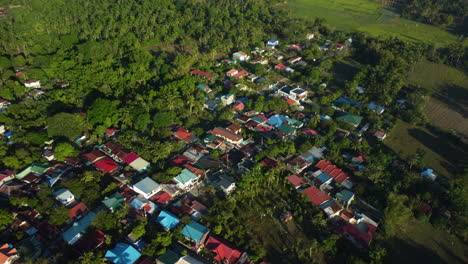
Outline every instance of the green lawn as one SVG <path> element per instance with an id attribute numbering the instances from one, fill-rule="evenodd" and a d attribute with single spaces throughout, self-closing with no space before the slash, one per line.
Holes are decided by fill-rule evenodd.
<path id="1" fill-rule="evenodd" d="M 468 90 L 468 78 L 466 74 L 462 71 L 444 64 L 440 64 L 424 60 L 416 64 L 412 71 L 410 73 L 408 77 L 408 82 L 411 84 L 418 85 L 422 87 L 431 89 L 437 92 L 445 85 L 450 84 L 456 85 L 464 88 Z"/>
<path id="2" fill-rule="evenodd" d="M 387 257 L 388 263 L 414 264 L 415 263 L 444 263 L 457 264 L 468 263 L 468 247 L 461 240 L 445 231 L 436 229 L 429 224 L 415 220 L 411 220 L 403 230 L 401 230 L 395 239 L 390 240 L 386 246 L 388 252 Z"/>
<path id="3" fill-rule="evenodd" d="M 384 143 L 404 159 L 416 152 L 418 148 L 422 149 L 427 153 L 426 166 L 431 167 L 436 170 L 438 174 L 448 176 L 456 172 L 460 171 L 460 167 L 467 163 L 468 153 L 466 147 L 449 140 L 445 135 L 433 130 L 430 130 L 424 127 L 416 126 L 400 121 L 385 140 Z"/>
<path id="4" fill-rule="evenodd" d="M 441 45 L 457 41 L 456 36 L 448 32 L 436 27 L 401 18 L 396 14 L 390 10 L 384 9 L 382 5 L 375 1 L 363 0 L 290 0 L 285 6 L 289 7 L 294 15 L 298 17 L 313 18 L 319 17 L 324 18 L 329 25 L 339 30 L 348 31 L 357 31 L 366 32 L 375 37 L 383 36 L 384 37 L 397 36 L 406 40 L 436 43 Z"/>

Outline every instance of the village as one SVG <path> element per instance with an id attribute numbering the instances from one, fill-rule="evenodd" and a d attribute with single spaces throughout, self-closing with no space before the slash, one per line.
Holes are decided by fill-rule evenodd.
<path id="1" fill-rule="evenodd" d="M 197 88 L 205 93 L 204 111 L 230 110 L 234 117 L 232 122 L 215 122 L 199 137 L 178 123 L 168 126 L 172 134 L 167 141 L 183 143 L 183 149 L 164 162 L 177 169 L 171 180 L 158 182 L 145 172 L 157 165 L 118 143 L 120 128 L 108 127 L 98 143 L 90 141 L 85 133 L 73 142 L 81 153 L 76 157 L 65 157 L 64 161 L 58 161 L 54 155 L 53 141 L 45 142 L 41 162 L 35 162 L 18 171 L 6 170 L 0 172 L 0 195 L 5 199 L 28 197 L 35 194 L 45 186 L 50 189 L 55 200 L 55 206 L 68 209 L 68 219 L 59 226 L 51 224 L 46 216 L 27 206 L 20 206 L 14 213 L 15 219 L 6 232 L 24 234 L 18 243 L 0 245 L 0 264 L 51 256 L 67 247 L 78 256 L 100 248 L 106 248 L 105 258 L 113 264 L 187 264 L 209 263 L 242 264 L 256 263 L 236 243 L 212 232 L 213 227 L 203 225 L 201 219 L 208 214 L 210 201 L 206 201 L 204 193 L 209 188 L 226 197 L 243 190 L 236 184 L 240 176 L 260 166 L 267 170 L 283 166 L 288 172 L 286 179 L 290 184 L 292 191 L 300 193 L 323 212 L 323 217 L 335 233 L 346 239 L 359 251 L 366 251 L 384 216 L 371 202 L 355 194 L 355 188 L 360 184 L 352 173 L 366 170 L 368 154 L 357 151 L 339 153 L 348 162 L 346 167 L 337 165 L 328 158 L 328 145 L 319 144 L 298 155 L 265 156 L 265 141 L 274 139 L 283 142 L 295 141 L 299 138 L 321 138 L 320 132 L 308 125 L 333 120 L 344 125 L 331 132 L 337 140 L 349 139 L 357 144 L 365 138 L 379 145 L 387 136 L 387 132 L 352 110 L 358 108 L 380 116 L 389 107 L 373 103 L 365 104 L 350 99 L 345 95 L 339 96 L 327 106 L 321 105 L 315 91 L 320 88 L 326 95 L 335 93 L 324 83 L 315 88 L 298 85 L 288 79 L 288 75 L 310 66 L 301 56 L 301 50 L 317 40 L 312 33 L 304 37 L 304 43 L 284 44 L 276 39 L 266 40 L 264 48 L 256 47 L 249 51 L 238 51 L 218 62 L 218 67 L 224 69 L 224 76 L 192 68 L 189 74 L 198 80 Z M 101 211 L 115 214 L 127 208 L 126 214 L 121 221 L 121 225 L 128 225 L 142 218 L 158 232 L 173 232 L 179 234 L 178 242 L 165 246 L 164 253 L 155 258 L 141 253 L 152 241 L 144 241 L 135 229 L 129 230 L 110 248 L 106 232 L 95 227 L 93 221 Z M 103 181 L 115 188 L 98 191 L 102 197 L 94 207 L 83 202 L 83 198 L 60 183 L 87 172 L 98 172 Z M 237 96 L 248 92 L 270 98 L 285 105 L 285 111 L 258 112 L 252 109 L 249 96 Z M 352 46 L 352 39 L 344 39 L 337 42 L 321 40 L 320 51 L 331 55 L 344 52 Z M 32 79 L 23 83 L 30 90 L 25 97 L 36 98 L 47 96 L 39 80 Z M 14 131 L 0 124 L 0 135 L 10 144 L 15 144 Z M 294 212 L 285 212 L 279 217 L 283 222 L 294 221 Z M 420 175 L 433 181 L 436 177 L 430 168 Z M 10 102 L 0 98 L 0 111 L 8 109 Z M 269 76 L 248 72 L 254 67 L 259 67 Z M 56 86 L 66 89 L 74 83 L 58 82 Z M 356 94 L 366 94 L 366 87 L 356 86 Z M 390 106 L 400 107 L 407 102 L 403 99 Z M 312 113 L 303 109 L 319 109 Z M 325 113 L 319 110 L 326 107 L 329 111 Z M 22 76 L 21 68 L 16 74 Z"/>

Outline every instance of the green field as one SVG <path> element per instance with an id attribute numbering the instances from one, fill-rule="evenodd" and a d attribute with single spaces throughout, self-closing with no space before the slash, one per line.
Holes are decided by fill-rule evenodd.
<path id="1" fill-rule="evenodd" d="M 396 14 L 390 10 L 384 9 L 382 5 L 376 2 L 367 0 L 291 0 L 285 5 L 291 9 L 293 15 L 298 17 L 313 18 L 324 18 L 329 25 L 336 29 L 346 31 L 358 31 L 365 32 L 373 36 L 377 37 L 381 36 L 385 37 L 396 36 L 407 40 L 434 43 L 441 45 L 457 41 L 456 36 L 448 32 L 436 27 L 401 18 Z"/>
<path id="2" fill-rule="evenodd" d="M 400 121 L 395 127 L 390 134 L 385 140 L 385 144 L 398 154 L 403 159 L 405 159 L 412 154 L 416 153 L 417 149 L 423 149 L 426 153 L 426 166 L 435 169 L 438 174 L 448 176 L 455 172 L 459 172 L 462 165 L 467 163 L 468 151 L 465 146 L 456 143 L 446 137 L 446 135 L 437 131 L 423 127 L 416 126 Z"/>
<path id="3" fill-rule="evenodd" d="M 399 263 L 403 264 L 424 263 L 443 263 L 460 264 L 468 262 L 468 247 L 461 240 L 445 231 L 436 229 L 429 224 L 421 222 L 416 220 L 412 220 L 405 226 L 404 230 L 400 231 L 396 238 L 390 240 L 386 246 L 388 254 L 388 263 Z"/>
<path id="4" fill-rule="evenodd" d="M 415 65 L 415 66 L 408 76 L 408 82 L 411 84 L 418 85 L 425 88 L 428 88 L 436 92 L 440 91 L 445 85 L 456 85 L 468 89 L 468 79 L 467 75 L 463 72 L 455 68 L 445 65 L 423 60 Z"/>

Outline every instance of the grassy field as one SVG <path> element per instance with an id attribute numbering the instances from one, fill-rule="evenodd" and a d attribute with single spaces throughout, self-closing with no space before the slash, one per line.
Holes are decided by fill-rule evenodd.
<path id="1" fill-rule="evenodd" d="M 384 142 L 389 147 L 397 153 L 404 159 L 413 154 L 416 153 L 417 149 L 423 149 L 426 153 L 426 166 L 431 167 L 436 170 L 439 174 L 447 176 L 459 171 L 461 165 L 467 163 L 468 151 L 465 146 L 458 144 L 447 138 L 447 136 L 435 130 L 416 126 L 403 122 L 399 122 Z"/>
<path id="2" fill-rule="evenodd" d="M 386 247 L 388 251 L 388 263 L 400 263 L 404 264 L 423 263 L 446 263 L 457 264 L 468 263 L 468 246 L 456 237 L 445 231 L 435 229 L 430 224 L 421 222 L 413 219 L 398 235 L 395 239 L 391 240 Z"/>
<path id="3" fill-rule="evenodd" d="M 433 94 L 431 98 L 428 98 L 424 111 L 430 122 L 435 125 L 445 129 L 453 129 L 468 139 L 468 77 L 464 72 L 449 66 L 435 63 L 424 60 L 417 64 L 409 75 L 408 80 L 409 84 L 416 85 L 432 90 Z"/>
<path id="4" fill-rule="evenodd" d="M 291 9 L 292 13 L 298 17 L 313 18 L 324 18 L 329 25 L 336 29 L 346 31 L 358 31 L 365 32 L 373 36 L 377 37 L 381 36 L 385 37 L 396 36 L 407 40 L 434 43 L 441 45 L 457 41 L 456 36 L 448 32 L 436 27 L 401 18 L 396 14 L 390 10 L 384 9 L 382 5 L 374 1 L 366 0 L 290 0 L 285 6 Z"/>

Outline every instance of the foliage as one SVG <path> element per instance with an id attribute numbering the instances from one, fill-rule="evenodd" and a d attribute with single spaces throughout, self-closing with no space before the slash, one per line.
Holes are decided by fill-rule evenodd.
<path id="1" fill-rule="evenodd" d="M 59 113 L 47 119 L 47 129 L 49 137 L 63 136 L 71 140 L 73 140 L 81 136 L 84 129 L 84 121 L 80 114 Z"/>
<path id="2" fill-rule="evenodd" d="M 93 252 L 85 252 L 84 254 L 79 257 L 80 264 L 103 264 L 107 263 L 107 259 L 100 257 Z"/>
<path id="3" fill-rule="evenodd" d="M 142 253 L 144 255 L 156 257 L 165 253 L 167 248 L 172 244 L 172 234 L 169 232 L 158 232 L 156 238 L 154 239 L 148 244 L 143 248 Z"/>
<path id="4" fill-rule="evenodd" d="M 62 161 L 67 157 L 76 157 L 79 153 L 72 145 L 66 142 L 62 143 L 60 143 L 55 146 L 54 151 L 54 156 L 58 161 Z"/>
<path id="5" fill-rule="evenodd" d="M 69 216 L 69 210 L 66 208 L 61 206 L 56 208 L 55 208 L 50 212 L 49 216 L 49 220 L 50 224 L 57 226 L 61 226 L 63 224 L 69 219 L 68 214 Z"/>
<path id="6" fill-rule="evenodd" d="M 13 222 L 13 217 L 11 213 L 4 209 L 1 209 L 0 207 L 0 230 L 2 230 L 8 226 Z"/>
<path id="7" fill-rule="evenodd" d="M 113 214 L 107 211 L 103 210 L 97 213 L 95 218 L 93 220 L 93 225 L 100 230 L 105 231 L 110 231 L 115 230 L 119 227 L 118 220 Z"/>
<path id="8" fill-rule="evenodd" d="M 408 197 L 404 195 L 400 195 L 392 192 L 388 195 L 387 200 L 387 206 L 384 211 L 385 219 L 385 223 L 384 227 L 387 235 L 391 236 L 395 235 L 402 226 L 402 225 L 406 224 L 408 220 L 412 217 L 412 213 L 411 209 L 407 207 L 406 202 L 408 201 Z"/>

